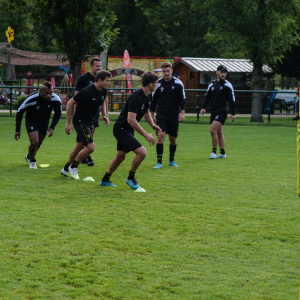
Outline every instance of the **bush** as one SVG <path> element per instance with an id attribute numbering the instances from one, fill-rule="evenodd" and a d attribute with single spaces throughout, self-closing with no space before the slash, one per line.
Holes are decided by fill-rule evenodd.
<path id="1" fill-rule="evenodd" d="M 28 96 L 26 95 L 22 95 L 18 97 L 17 96 L 18 103 L 17 101 L 14 105 L 14 108 L 17 109 L 21 106 L 24 101 Z"/>

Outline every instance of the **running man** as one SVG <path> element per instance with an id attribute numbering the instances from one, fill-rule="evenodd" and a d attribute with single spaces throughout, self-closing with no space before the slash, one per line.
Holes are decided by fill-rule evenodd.
<path id="1" fill-rule="evenodd" d="M 82 89 L 87 86 L 91 84 L 95 83 L 96 76 L 97 72 L 101 70 L 102 66 L 102 62 L 101 59 L 96 57 L 97 58 L 92 58 L 90 62 L 90 72 L 88 72 L 84 74 L 79 77 L 76 86 L 75 95 Z M 99 127 L 99 122 L 100 110 L 98 109 L 95 115 L 94 120 L 94 126 L 91 133 L 93 137 L 97 127 Z M 88 157 L 80 163 L 85 164 L 89 166 L 94 166 L 94 162 L 91 157 L 92 156 L 88 156 Z M 108 114 L 108 98 L 106 95 L 105 104 L 106 109 L 105 114 Z M 74 109 L 76 110 L 76 105 Z"/>
<path id="2" fill-rule="evenodd" d="M 206 107 L 210 99 L 211 101 L 211 113 L 210 122 L 211 124 L 210 131 L 212 139 L 212 152 L 209 159 L 226 158 L 225 149 L 225 139 L 223 133 L 223 126 L 227 117 L 228 112 L 227 101 L 231 102 L 230 103 L 231 114 L 229 118 L 234 122 L 236 118 L 235 115 L 235 100 L 234 91 L 232 86 L 230 82 L 225 79 L 228 71 L 226 67 L 227 66 L 219 65 L 216 72 L 217 76 L 217 79 L 212 81 L 208 86 L 203 102 L 200 113 L 202 116 L 206 111 Z M 219 143 L 220 154 L 217 157 L 216 150 Z"/>
<path id="3" fill-rule="evenodd" d="M 78 165 L 95 150 L 95 144 L 91 133 L 93 128 L 95 114 L 100 106 L 101 114 L 103 115 L 104 123 L 109 127 L 109 121 L 105 106 L 105 100 L 107 93 L 107 87 L 110 85 L 111 73 L 107 71 L 102 70 L 96 73 L 96 83 L 89 85 L 78 92 L 73 98 L 68 101 L 66 111 L 67 122 L 65 129 L 66 132 L 69 136 L 72 129 L 74 131 L 71 121 L 71 118 L 73 106 L 77 104 L 76 110 L 73 119 L 73 124 L 77 134 L 77 141 L 75 146 L 71 152 L 68 160 L 61 172 L 62 175 L 71 177 L 74 179 L 79 179 L 78 172 Z"/>
<path id="4" fill-rule="evenodd" d="M 21 126 L 23 115 L 26 111 L 26 119 L 25 123 L 30 143 L 28 150 L 28 154 L 24 157 L 31 169 L 37 169 L 36 162 L 36 154 L 47 134 L 49 133 L 48 137 L 53 136 L 53 132 L 55 127 L 59 121 L 62 109 L 61 106 L 61 100 L 58 95 L 53 93 L 53 88 L 50 82 L 45 81 L 42 85 L 40 90 L 28 96 L 19 108 L 16 117 L 16 128 L 15 137 L 16 141 L 21 137 Z M 50 127 L 48 127 L 52 110 L 54 110 L 54 115 Z"/>
<path id="5" fill-rule="evenodd" d="M 150 145 L 155 145 L 155 139 L 153 136 L 154 133 L 148 133 L 140 126 L 139 122 L 143 116 L 151 127 L 160 135 L 161 130 L 153 121 L 149 110 L 150 94 L 155 91 L 157 84 L 158 76 L 152 72 L 145 72 L 142 77 L 142 88 L 135 91 L 128 97 L 127 101 L 114 126 L 113 131 L 114 135 L 117 140 L 117 153 L 111 162 L 107 171 L 100 183 L 100 186 L 111 186 L 116 187 L 110 180 L 110 178 L 113 173 L 126 158 L 126 154 L 132 151 L 137 155 L 133 158 L 128 178 L 127 178 L 126 182 L 131 188 L 136 190 L 140 187 L 135 178 L 135 174 L 138 168 L 146 156 L 147 152 L 146 150 L 134 136 L 134 131 L 136 131 L 148 141 Z"/>
<path id="6" fill-rule="evenodd" d="M 162 132 L 158 134 L 156 149 L 157 155 L 157 163 L 153 169 L 158 169 L 162 168 L 163 144 L 164 143 L 166 134 L 168 134 L 170 143 L 169 150 L 169 166 L 179 167 L 174 160 L 177 144 L 177 139 L 179 126 L 179 122 L 184 121 L 185 117 L 186 100 L 183 83 L 178 79 L 172 76 L 173 69 L 172 68 L 172 64 L 165 62 L 161 65 L 163 76 L 160 80 L 159 78 L 157 87 L 150 105 L 151 115 L 154 122 L 155 122 L 154 113 L 157 105 L 156 123 L 162 130 Z M 179 106 L 180 104 L 181 111 L 179 115 Z"/>

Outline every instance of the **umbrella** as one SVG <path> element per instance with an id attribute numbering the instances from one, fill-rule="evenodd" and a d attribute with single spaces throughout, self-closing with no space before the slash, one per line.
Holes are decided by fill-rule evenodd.
<path id="1" fill-rule="evenodd" d="M 34 86 L 33 85 L 32 79 L 26 79 L 26 81 L 25 86 L 30 87 Z M 24 89 L 24 93 L 30 95 L 28 94 L 32 93 L 32 89 L 26 88 Z M 27 74 L 27 76 L 31 76 L 33 74 L 29 71 Z"/>
<path id="2" fill-rule="evenodd" d="M 55 78 L 53 77 L 51 77 L 51 83 L 53 88 L 55 88 Z"/>

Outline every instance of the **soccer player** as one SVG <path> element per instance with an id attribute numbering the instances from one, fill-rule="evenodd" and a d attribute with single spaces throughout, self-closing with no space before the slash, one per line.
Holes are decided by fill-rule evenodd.
<path id="1" fill-rule="evenodd" d="M 28 150 L 29 153 L 25 156 L 26 161 L 28 162 L 29 168 L 37 169 L 36 162 L 36 154 L 47 134 L 49 133 L 48 137 L 53 136 L 53 132 L 61 116 L 61 100 L 58 95 L 53 93 L 53 88 L 50 82 L 45 81 L 42 85 L 40 90 L 28 96 L 19 108 L 16 117 L 16 127 L 15 138 L 16 140 L 20 139 L 21 133 L 21 126 L 23 115 L 26 111 L 26 119 L 25 123 L 30 143 Z M 52 110 L 54 110 L 54 115 L 50 127 L 48 127 Z"/>
<path id="2" fill-rule="evenodd" d="M 135 91 L 128 97 L 127 101 L 114 126 L 113 131 L 114 135 L 117 140 L 117 153 L 111 162 L 107 171 L 100 183 L 100 186 L 111 186 L 116 187 L 110 180 L 110 178 L 113 173 L 126 158 L 126 153 L 132 151 L 135 153 L 135 157 L 133 158 L 128 178 L 127 178 L 126 183 L 133 189 L 138 189 L 140 187 L 135 178 L 135 174 L 138 168 L 146 156 L 146 150 L 134 136 L 134 131 L 136 131 L 148 141 L 150 145 L 155 145 L 155 139 L 152 135 L 154 133 L 148 133 L 140 126 L 139 122 L 143 116 L 151 127 L 159 134 L 161 133 L 161 129 L 153 123 L 149 109 L 150 95 L 156 89 L 158 77 L 154 72 L 145 72 L 142 77 L 142 88 Z"/>
<path id="3" fill-rule="evenodd" d="M 101 70 L 102 66 L 102 62 L 101 59 L 96 57 L 97 58 L 92 58 L 90 62 L 90 72 L 88 72 L 84 74 L 79 77 L 76 86 L 75 95 L 83 88 L 91 84 L 95 83 L 95 80 L 97 72 Z M 94 120 L 93 128 L 91 133 L 93 137 L 97 127 L 99 127 L 99 120 L 100 110 L 98 109 L 95 115 Z M 82 164 L 86 164 L 89 166 L 94 166 L 94 163 L 90 155 L 84 160 L 83 159 Z M 105 101 L 105 105 L 106 109 L 105 114 L 108 114 L 108 98 L 106 95 Z M 76 105 L 74 107 L 75 111 L 76 109 Z"/>
<path id="4" fill-rule="evenodd" d="M 165 62 L 161 65 L 163 76 L 160 80 L 159 78 L 157 87 L 150 105 L 151 115 L 155 123 L 154 113 L 157 105 L 156 123 L 162 130 L 162 132 L 158 134 L 156 149 L 157 155 L 157 163 L 153 169 L 158 169 L 162 168 L 163 144 L 164 143 L 166 134 L 168 134 L 170 143 L 169 150 L 169 166 L 179 167 L 174 160 L 177 144 L 177 139 L 179 126 L 179 122 L 184 121 L 185 117 L 186 100 L 183 83 L 178 79 L 172 76 L 173 69 L 171 63 Z M 179 106 L 180 104 L 181 111 L 179 115 Z"/>
<path id="5" fill-rule="evenodd" d="M 235 121 L 235 100 L 234 91 L 232 86 L 230 82 L 225 79 L 228 71 L 226 67 L 227 66 L 219 65 L 216 72 L 217 76 L 217 79 L 212 81 L 208 86 L 203 102 L 200 113 L 202 116 L 206 111 L 206 107 L 210 99 L 211 101 L 211 113 L 210 122 L 211 124 L 210 131 L 212 139 L 212 152 L 209 159 L 226 158 L 225 149 L 225 139 L 223 133 L 223 126 L 227 117 L 228 110 L 227 105 L 227 101 L 231 102 L 230 103 L 231 114 L 229 119 L 232 119 L 232 122 Z M 220 149 L 220 153 L 217 157 L 216 153 L 218 144 Z"/>
<path id="6" fill-rule="evenodd" d="M 96 78 L 96 82 L 80 90 L 73 98 L 68 101 L 66 111 L 67 122 L 65 129 L 66 133 L 69 135 L 72 129 L 74 131 L 71 121 L 72 110 L 74 105 L 77 104 L 76 110 L 73 119 L 73 124 L 77 134 L 77 142 L 70 154 L 67 163 L 61 171 L 62 175 L 71 177 L 74 179 L 79 179 L 77 167 L 78 168 L 79 163 L 88 157 L 95 149 L 95 144 L 91 133 L 93 128 L 94 119 L 96 111 L 100 108 L 105 124 L 109 127 L 109 120 L 105 108 L 105 100 L 107 92 L 107 88 L 110 84 L 111 73 L 102 69 L 101 71 L 97 72 Z"/>

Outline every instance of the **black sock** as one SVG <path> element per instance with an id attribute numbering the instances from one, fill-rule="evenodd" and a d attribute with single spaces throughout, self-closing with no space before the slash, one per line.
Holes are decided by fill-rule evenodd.
<path id="1" fill-rule="evenodd" d="M 136 173 L 130 170 L 128 178 L 128 180 L 130 180 L 134 179 L 135 174 Z"/>
<path id="2" fill-rule="evenodd" d="M 107 172 L 106 173 L 102 179 L 103 182 L 109 182 L 110 180 L 110 178 L 112 174 L 111 174 Z"/>
<path id="3" fill-rule="evenodd" d="M 162 164 L 163 147 L 163 144 L 161 144 L 157 143 L 156 146 L 157 158 L 157 162 L 161 164 Z"/>
<path id="4" fill-rule="evenodd" d="M 64 165 L 64 170 L 67 171 L 68 171 L 68 169 L 71 164 L 67 162 L 65 166 Z"/>
<path id="5" fill-rule="evenodd" d="M 79 164 L 75 159 L 73 163 L 71 166 L 71 168 L 77 168 Z"/>
<path id="6" fill-rule="evenodd" d="M 27 155 L 27 159 L 32 160 L 35 158 L 33 157 L 31 157 L 29 153 Z"/>
<path id="7" fill-rule="evenodd" d="M 30 158 L 30 162 L 36 162 L 36 159 L 34 158 Z"/>
<path id="8" fill-rule="evenodd" d="M 213 148 L 212 152 L 216 154 L 217 148 Z"/>
<path id="9" fill-rule="evenodd" d="M 225 149 L 220 149 L 220 153 L 223 155 L 225 155 Z"/>
<path id="10" fill-rule="evenodd" d="M 170 152 L 169 159 L 170 163 L 172 161 L 174 161 L 175 154 L 177 145 L 178 144 L 174 145 L 170 144 L 169 150 Z"/>

